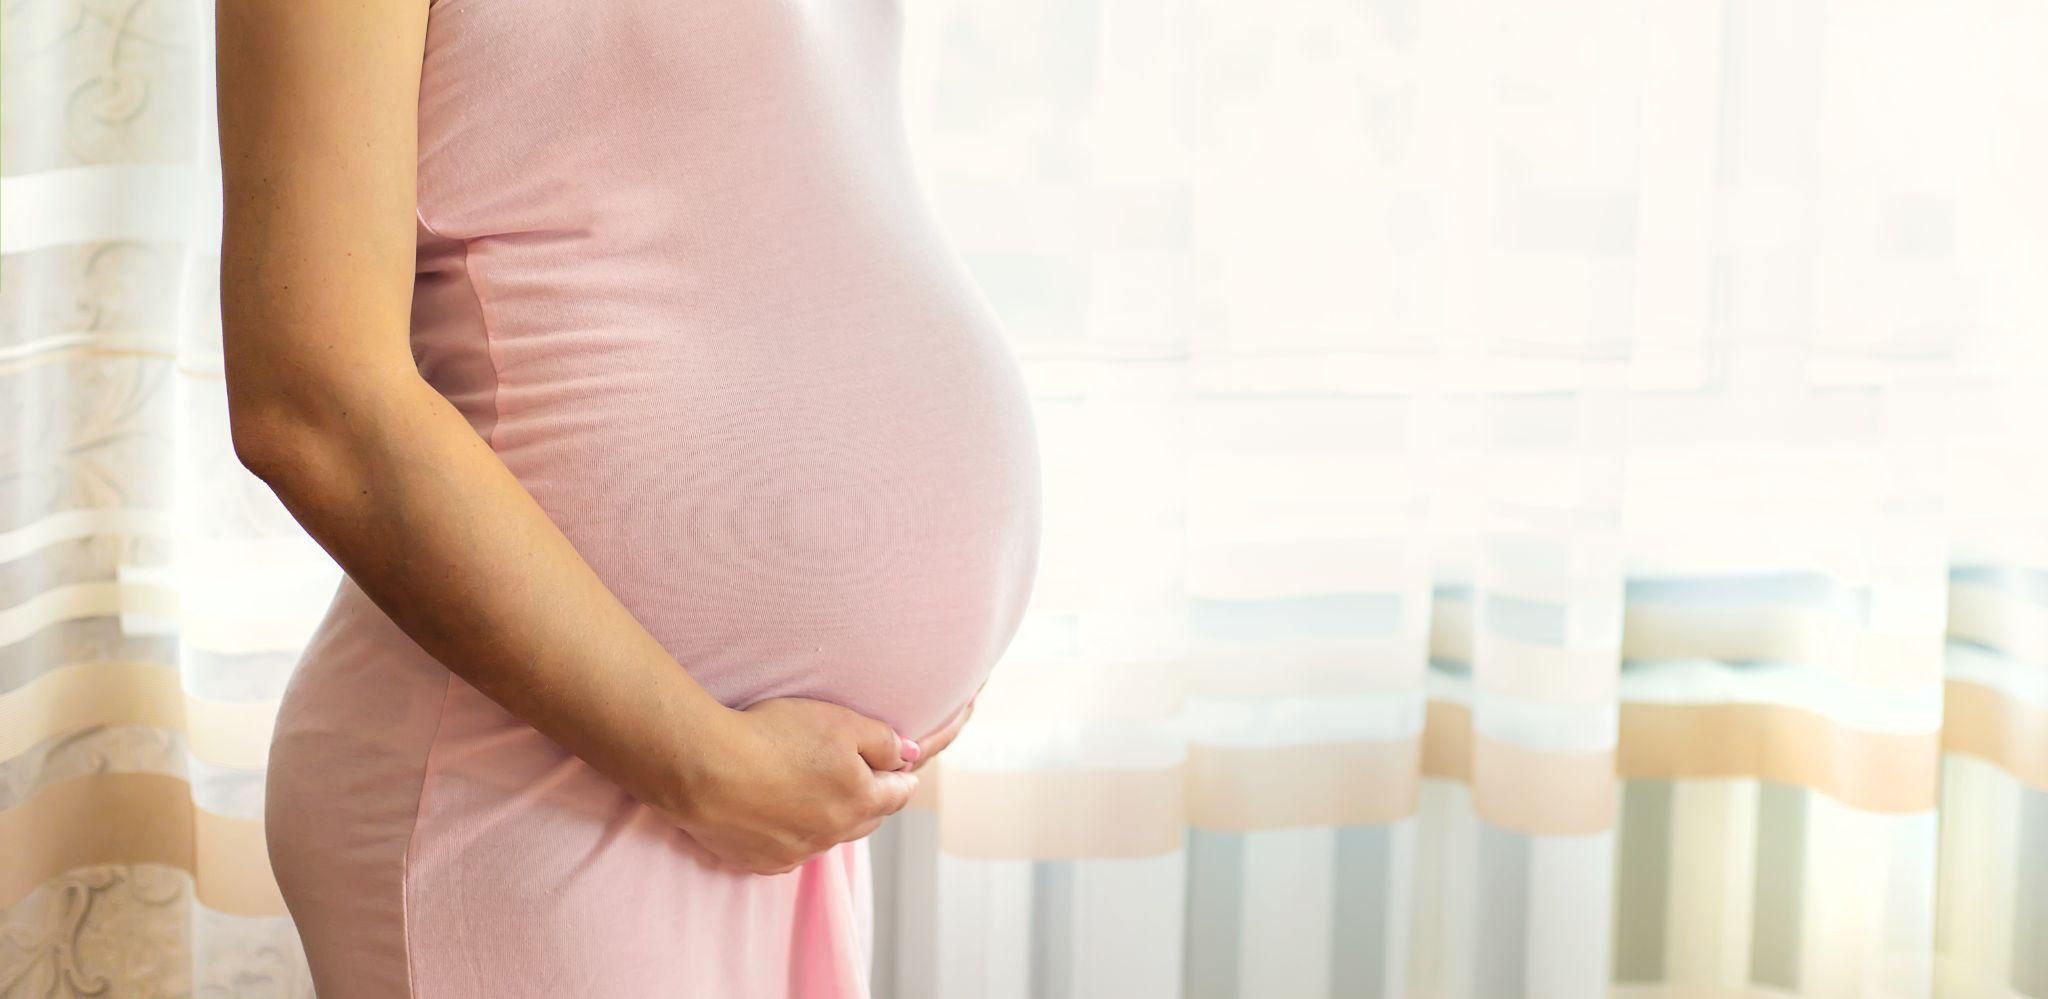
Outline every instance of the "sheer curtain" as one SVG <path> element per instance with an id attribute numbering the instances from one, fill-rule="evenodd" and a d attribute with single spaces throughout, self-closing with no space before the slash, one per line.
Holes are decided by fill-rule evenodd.
<path id="1" fill-rule="evenodd" d="M 922 799 L 875 837 L 878 997 L 981 997 L 2048 996 L 2048 289 L 2048 10 L 2033 2 L 1495 0 L 954 0 L 907 4 L 906 106 L 934 202 L 1012 335 L 1039 404 L 1048 528 L 1034 611 Z M 301 957 L 264 863 L 260 798 L 270 712 L 337 572 L 228 449 L 214 308 L 218 237 L 209 4 L 198 0 L 0 0 L 0 931 L 0 996 L 309 996 Z"/>

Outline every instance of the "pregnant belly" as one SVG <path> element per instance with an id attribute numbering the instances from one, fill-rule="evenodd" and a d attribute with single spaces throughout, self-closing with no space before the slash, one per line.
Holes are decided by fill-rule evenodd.
<path id="1" fill-rule="evenodd" d="M 719 700 L 736 708 L 777 696 L 807 696 L 839 703 L 919 737 L 948 719 L 977 689 L 1017 629 L 1036 571 L 1040 509 L 1037 445 L 1022 387 L 999 343 L 956 334 L 906 350 L 854 344 L 789 353 L 755 344 L 604 373 L 601 393 L 507 381 L 495 442 L 500 452 L 611 589 L 684 667 Z"/>

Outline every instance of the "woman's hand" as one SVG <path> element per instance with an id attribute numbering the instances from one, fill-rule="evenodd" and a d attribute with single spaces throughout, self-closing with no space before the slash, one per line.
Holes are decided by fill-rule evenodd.
<path id="1" fill-rule="evenodd" d="M 903 743 L 891 726 L 832 703 L 802 698 L 778 698 L 730 713 L 712 736 L 668 817 L 725 865 L 756 874 L 782 874 L 838 844 L 866 836 L 909 801 L 919 780 L 907 770 Z"/>

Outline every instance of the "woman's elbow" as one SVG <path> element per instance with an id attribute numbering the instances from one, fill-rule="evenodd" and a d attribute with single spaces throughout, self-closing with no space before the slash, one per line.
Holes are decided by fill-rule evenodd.
<path id="1" fill-rule="evenodd" d="M 303 452 L 305 436 L 303 428 L 295 427 L 296 420 L 282 407 L 259 401 L 231 403 L 228 414 L 232 446 L 238 462 L 252 474 L 275 487 L 292 466 L 291 456 L 294 451 Z"/>
<path id="2" fill-rule="evenodd" d="M 342 444 L 336 439 L 342 427 L 311 413 L 304 401 L 292 400 L 283 391 L 236 389 L 231 385 L 228 409 L 229 431 L 235 456 L 243 467 L 283 497 L 298 490 L 307 474 L 327 463 L 323 457 Z"/>
<path id="3" fill-rule="evenodd" d="M 255 377 L 229 370 L 228 415 L 232 448 L 241 465 L 281 494 L 301 487 L 307 480 L 324 480 L 337 471 L 336 463 L 365 450 L 363 438 L 394 422 L 379 415 L 399 411 L 398 398 L 407 388 L 397 379 L 304 377 L 285 379 L 269 373 Z"/>

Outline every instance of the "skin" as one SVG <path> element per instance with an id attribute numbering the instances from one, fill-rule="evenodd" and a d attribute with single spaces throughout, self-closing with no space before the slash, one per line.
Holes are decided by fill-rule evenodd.
<path id="1" fill-rule="evenodd" d="M 418 92 L 427 15 L 427 0 L 222 0 L 217 9 L 219 128 L 224 191 L 221 290 L 226 381 L 235 452 L 394 623 L 458 676 L 607 776 L 686 832 L 728 868 L 762 874 L 786 872 L 832 846 L 866 835 L 909 800 L 919 780 L 913 771 L 952 741 L 971 710 L 917 747 L 879 721 L 822 701 L 784 698 L 737 710 L 720 704 L 631 616 L 489 446 L 417 370 L 408 345 L 414 270 Z"/>

